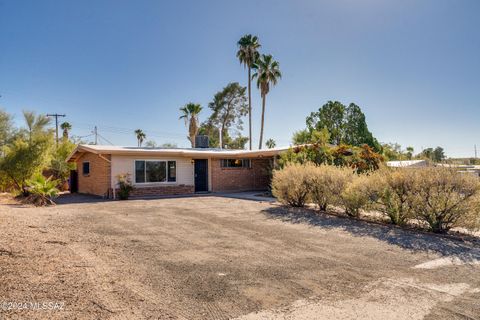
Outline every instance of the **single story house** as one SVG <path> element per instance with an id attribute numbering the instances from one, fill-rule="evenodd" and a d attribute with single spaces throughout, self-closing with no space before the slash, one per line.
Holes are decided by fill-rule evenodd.
<path id="1" fill-rule="evenodd" d="M 412 168 L 427 167 L 428 165 L 428 161 L 424 160 L 404 160 L 400 161 L 387 161 L 386 164 L 388 167 L 407 168 Z"/>
<path id="2" fill-rule="evenodd" d="M 81 144 L 68 156 L 67 161 L 76 163 L 77 170 L 72 173 L 71 180 L 71 191 L 114 198 L 118 189 L 118 176 L 127 174 L 134 187 L 131 196 L 145 196 L 187 194 L 198 192 L 228 192 L 262 190 L 268 189 L 272 169 L 277 156 L 289 148 L 279 148 L 260 150 L 237 150 L 202 148 L 168 148 L 170 149 L 93 145 L 85 145 Z"/>

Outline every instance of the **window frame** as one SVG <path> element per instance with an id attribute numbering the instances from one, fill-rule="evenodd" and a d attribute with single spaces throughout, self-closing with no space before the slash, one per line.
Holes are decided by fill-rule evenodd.
<path id="1" fill-rule="evenodd" d="M 247 158 L 222 158 L 224 159 L 220 159 L 220 165 L 221 169 L 235 170 L 235 169 L 239 170 L 244 169 L 252 169 L 252 163 L 251 159 Z M 237 161 L 235 160 L 240 160 L 242 161 L 242 165 L 240 166 L 225 166 L 225 163 L 229 163 L 226 161 L 230 161 L 232 160 Z M 248 161 L 248 165 L 246 166 L 244 165 L 246 161 Z"/>
<path id="2" fill-rule="evenodd" d="M 178 172 L 177 166 L 178 160 L 174 159 L 134 159 L 133 164 L 133 184 L 136 185 L 140 186 L 157 185 L 168 185 L 177 184 Z M 146 180 L 147 174 L 146 176 L 146 171 L 147 167 L 146 162 L 165 162 L 165 181 L 151 182 L 147 182 Z M 137 161 L 141 161 L 145 162 L 144 169 L 144 182 L 137 182 L 136 177 L 136 165 Z M 170 162 L 175 162 L 175 181 L 169 181 L 169 174 L 168 176 L 169 171 L 168 164 Z"/>
<path id="3" fill-rule="evenodd" d="M 90 165 L 90 161 L 83 161 L 82 164 L 82 175 L 87 177 L 90 176 L 91 169 Z M 88 173 L 85 173 L 85 164 L 88 164 Z"/>

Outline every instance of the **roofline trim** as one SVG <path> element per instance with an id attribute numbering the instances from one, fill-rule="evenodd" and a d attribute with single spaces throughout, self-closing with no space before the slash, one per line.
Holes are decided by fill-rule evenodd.
<path id="1" fill-rule="evenodd" d="M 205 156 L 217 158 L 232 157 L 268 157 L 277 155 L 288 150 L 291 147 L 273 149 L 255 150 L 219 150 L 215 151 L 207 150 L 200 150 L 196 149 L 192 150 L 184 149 L 161 149 L 157 150 L 133 149 L 113 150 L 92 148 L 87 145 L 80 145 L 75 148 L 67 158 L 65 162 L 70 162 L 78 152 L 88 152 L 96 154 L 123 155 L 137 155 L 144 154 L 156 155 L 160 154 L 173 156 L 188 157 L 200 157 Z"/>

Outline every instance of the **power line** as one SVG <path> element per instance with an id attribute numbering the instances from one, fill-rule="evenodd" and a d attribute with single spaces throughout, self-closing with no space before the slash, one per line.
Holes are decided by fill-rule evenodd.
<path id="1" fill-rule="evenodd" d="M 102 139 L 111 145 L 115 145 L 113 143 L 101 135 L 97 133 L 98 137 Z"/>
<path id="2" fill-rule="evenodd" d="M 56 145 L 58 145 L 58 117 L 66 117 L 66 115 L 64 114 L 60 114 L 54 113 L 56 114 L 48 114 L 45 116 L 50 117 L 55 117 L 56 133 Z"/>
<path id="3" fill-rule="evenodd" d="M 103 131 L 122 134 L 133 134 L 136 128 L 131 128 L 119 127 L 104 125 L 98 125 L 90 123 L 73 122 L 71 123 L 78 127 L 90 128 L 96 126 Z M 146 129 L 142 130 L 149 135 L 153 137 L 165 137 L 167 136 L 172 137 L 176 137 L 184 139 L 185 138 L 185 134 L 174 132 L 161 131 Z"/>

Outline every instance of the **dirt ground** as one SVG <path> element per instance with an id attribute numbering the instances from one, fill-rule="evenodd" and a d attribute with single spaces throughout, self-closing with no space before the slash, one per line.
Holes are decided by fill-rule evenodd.
<path id="1" fill-rule="evenodd" d="M 0 319 L 295 319 L 480 319 L 480 243 L 469 240 L 459 240 L 304 211 L 288 210 L 272 203 L 211 196 L 204 197 L 106 202 L 80 197 L 69 198 L 68 203 L 48 208 L 34 208 L 11 204 L 0 205 Z"/>

